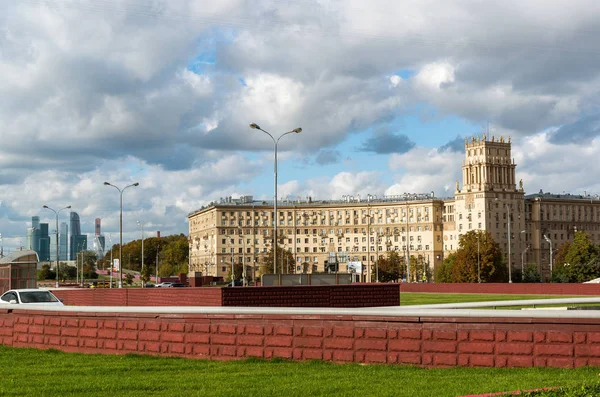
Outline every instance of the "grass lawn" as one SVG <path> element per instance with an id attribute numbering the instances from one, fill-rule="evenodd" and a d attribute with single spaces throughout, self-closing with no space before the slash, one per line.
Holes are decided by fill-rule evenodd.
<path id="1" fill-rule="evenodd" d="M 412 305 L 435 304 L 451 303 L 474 302 L 496 301 L 505 300 L 519 300 L 542 299 L 560 298 L 581 297 L 583 296 L 549 295 L 521 295 L 499 294 L 455 294 L 433 293 L 423 293 L 401 292 L 400 297 L 401 306 Z"/>
<path id="2" fill-rule="evenodd" d="M 297 363 L 277 360 L 273 361 L 251 360 L 226 362 L 130 355 L 88 355 L 59 352 L 55 350 L 20 349 L 0 346 L 0 396 L 62 396 L 77 395 L 111 397 L 122 396 L 353 396 L 454 396 L 555 386 L 572 386 L 597 383 L 599 368 L 557 369 L 509 369 L 465 368 L 428 369 L 403 366 L 346 364 L 340 365 L 322 362 Z"/>

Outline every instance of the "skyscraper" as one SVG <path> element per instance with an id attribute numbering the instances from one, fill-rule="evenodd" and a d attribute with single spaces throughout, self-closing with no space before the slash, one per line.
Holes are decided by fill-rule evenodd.
<path id="1" fill-rule="evenodd" d="M 78 251 L 79 252 L 82 250 L 87 250 L 87 236 L 81 235 L 80 220 L 79 215 L 75 212 L 70 212 L 70 227 L 71 231 L 70 242 L 70 260 L 76 260 Z"/>
<path id="2" fill-rule="evenodd" d="M 59 260 L 64 261 L 68 260 L 68 252 L 69 254 L 68 247 L 68 226 L 66 222 L 62 222 L 60 226 L 59 243 Z"/>
<path id="3" fill-rule="evenodd" d="M 40 223 L 39 236 L 39 250 L 37 251 L 40 261 L 50 261 L 50 239 L 48 231 L 49 231 L 47 223 Z"/>

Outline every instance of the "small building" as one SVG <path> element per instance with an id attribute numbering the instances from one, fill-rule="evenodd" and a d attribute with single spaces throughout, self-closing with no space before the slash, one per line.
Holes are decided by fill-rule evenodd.
<path id="1" fill-rule="evenodd" d="M 8 290 L 13 289 L 37 288 L 37 267 L 39 259 L 38 254 L 32 250 L 15 251 L 7 256 L 0 258 L 0 294 Z"/>

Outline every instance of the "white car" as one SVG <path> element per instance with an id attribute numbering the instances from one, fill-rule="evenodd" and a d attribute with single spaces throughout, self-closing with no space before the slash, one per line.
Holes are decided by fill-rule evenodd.
<path id="1" fill-rule="evenodd" d="M 59 299 L 49 291 L 37 289 L 16 289 L 14 290 L 10 290 L 4 293 L 0 298 L 0 305 L 7 304 L 31 304 L 40 305 L 65 306 L 60 299 Z"/>
<path id="2" fill-rule="evenodd" d="M 161 282 L 163 283 L 156 284 L 155 287 L 162 288 L 169 288 L 173 287 L 173 283 L 171 282 Z"/>

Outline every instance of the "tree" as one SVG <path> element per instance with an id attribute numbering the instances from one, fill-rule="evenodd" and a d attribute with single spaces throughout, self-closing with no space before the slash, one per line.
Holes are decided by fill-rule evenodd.
<path id="1" fill-rule="evenodd" d="M 134 276 L 130 273 L 126 273 L 125 278 L 125 280 L 124 280 L 127 285 L 131 285 L 133 284 Z"/>
<path id="2" fill-rule="evenodd" d="M 537 283 L 541 282 L 541 278 L 537 265 L 533 264 L 529 264 L 525 267 L 523 277 L 523 282 L 528 283 Z"/>
<path id="3" fill-rule="evenodd" d="M 83 275 L 84 279 L 97 279 L 98 275 L 96 272 L 96 266 L 97 254 L 93 251 L 85 250 L 87 251 L 81 251 L 79 258 L 79 267 L 81 267 L 83 263 Z"/>
<path id="4" fill-rule="evenodd" d="M 382 282 L 396 281 L 401 278 L 405 267 L 403 258 L 400 258 L 399 253 L 395 251 L 391 251 L 387 253 L 387 257 L 381 256 L 378 261 L 379 280 Z"/>
<path id="5" fill-rule="evenodd" d="M 581 231 L 575 233 L 574 240 L 570 245 L 565 256 L 565 265 L 570 282 L 585 282 L 600 277 L 600 269 L 598 265 L 598 258 L 599 250 L 597 246 L 592 243 L 589 234 Z"/>
<path id="6" fill-rule="evenodd" d="M 452 270 L 455 264 L 456 260 L 456 252 L 448 255 L 438 267 L 435 274 L 435 282 L 444 283 L 452 283 Z"/>
<path id="7" fill-rule="evenodd" d="M 41 269 L 37 271 L 37 280 L 43 281 L 44 280 L 52 280 L 56 279 L 56 272 L 50 268 L 50 265 L 46 264 L 44 265 L 43 265 Z"/>
<path id="8" fill-rule="evenodd" d="M 460 283 L 471 283 L 478 282 L 480 274 L 481 282 L 503 282 L 507 281 L 507 268 L 505 263 L 498 243 L 496 243 L 489 232 L 480 230 L 470 231 L 460 236 L 459 243 L 459 247 L 456 253 L 456 260 L 453 264 L 451 282 Z"/>
<path id="9" fill-rule="evenodd" d="M 283 268 L 285 273 L 285 271 L 287 264 L 293 264 L 295 269 L 295 258 L 293 254 L 290 250 L 283 248 L 280 244 L 277 247 L 277 264 L 278 268 L 276 273 L 280 273 Z M 266 253 L 267 254 L 263 257 L 263 261 L 261 265 L 259 270 L 260 274 L 273 274 L 273 247 Z"/>

